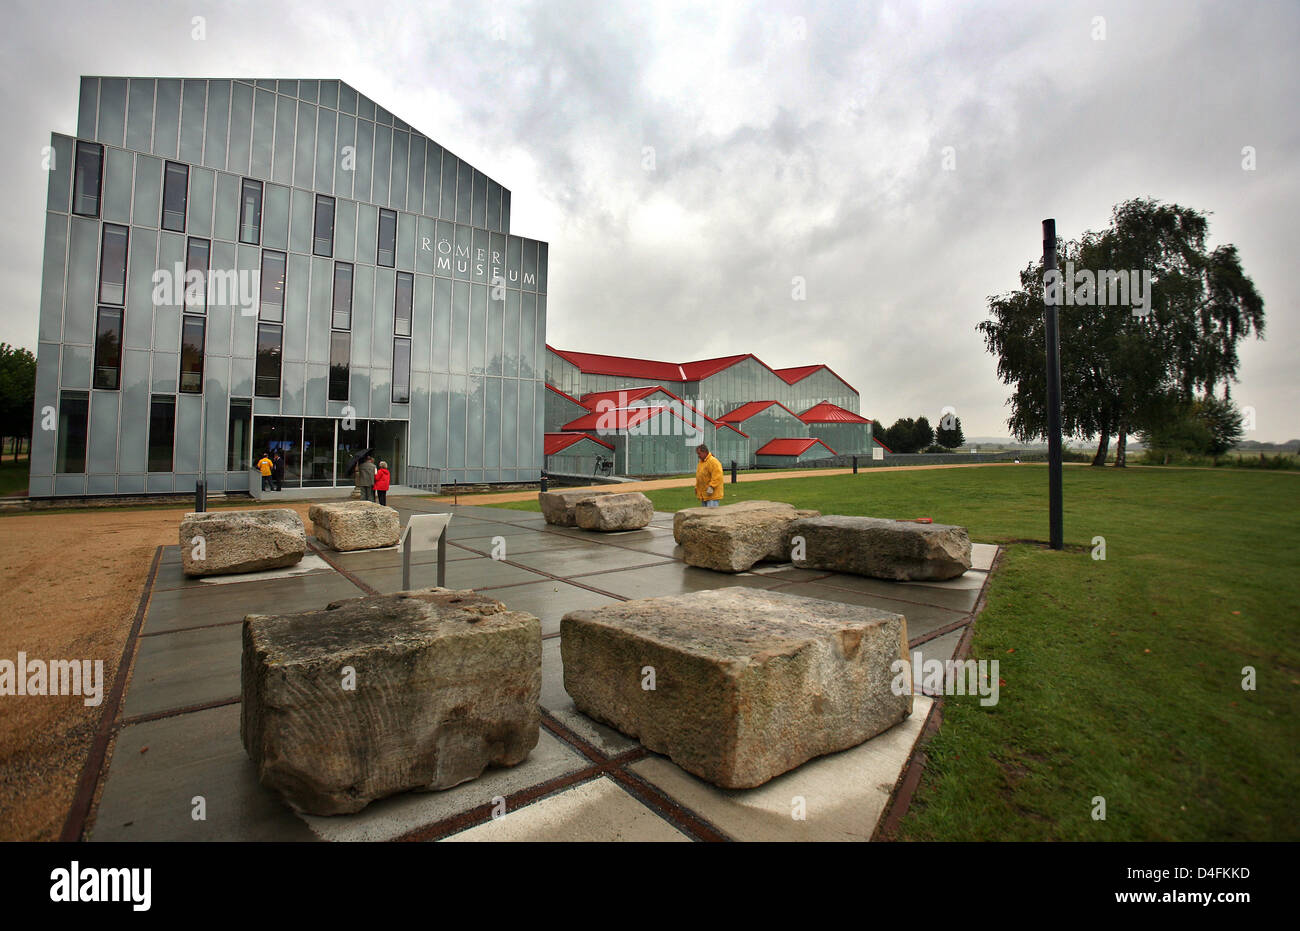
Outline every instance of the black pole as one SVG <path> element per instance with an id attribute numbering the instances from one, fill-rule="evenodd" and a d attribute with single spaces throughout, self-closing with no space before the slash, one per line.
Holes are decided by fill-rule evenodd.
<path id="1" fill-rule="evenodd" d="M 1050 547 L 1055 550 L 1063 549 L 1062 453 L 1061 444 L 1061 399 L 1059 321 L 1059 300 L 1048 299 L 1046 285 L 1044 291 L 1045 315 L 1045 332 L 1048 398 L 1047 427 L 1049 474 L 1049 519 Z M 1045 219 L 1042 224 L 1045 275 L 1057 270 L 1057 244 L 1054 219 Z M 1063 282 L 1063 286 L 1071 286 L 1071 282 Z"/>
<path id="2" fill-rule="evenodd" d="M 540 475 L 540 484 L 539 491 L 546 492 L 548 489 L 547 475 L 543 470 Z"/>
<path id="3" fill-rule="evenodd" d="M 858 460 L 857 456 L 852 456 L 852 464 L 853 474 L 858 474 Z"/>
<path id="4" fill-rule="evenodd" d="M 737 482 L 737 464 L 736 460 L 731 460 L 731 483 L 734 484 Z"/>
<path id="5" fill-rule="evenodd" d="M 206 512 L 206 482 L 201 479 L 196 481 L 195 496 L 195 512 L 201 513 Z"/>

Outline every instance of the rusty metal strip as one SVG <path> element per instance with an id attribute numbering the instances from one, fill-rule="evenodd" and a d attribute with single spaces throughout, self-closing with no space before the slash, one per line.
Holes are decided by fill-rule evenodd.
<path id="1" fill-rule="evenodd" d="M 909 649 L 914 649 L 919 646 L 959 629 L 969 626 L 973 620 L 974 614 L 969 614 L 964 616 L 959 620 L 952 622 L 926 634 L 913 639 L 909 641 Z"/>
<path id="2" fill-rule="evenodd" d="M 324 550 L 309 542 L 308 547 L 341 575 L 369 595 L 378 595 L 380 592 L 340 565 L 328 555 Z"/>
<path id="3" fill-rule="evenodd" d="M 236 620 L 217 622 L 165 630 L 140 633 L 140 638 L 164 636 L 177 633 L 220 627 L 229 626 L 235 624 L 242 624 L 243 619 L 241 618 Z"/>
<path id="4" fill-rule="evenodd" d="M 181 715 L 241 703 L 241 696 L 234 697 L 191 705 L 178 708 L 130 716 L 121 720 L 118 730 L 129 726 L 169 718 Z"/>
<path id="5" fill-rule="evenodd" d="M 59 838 L 60 842 L 74 842 L 82 839 L 86 821 L 90 812 L 107 755 L 107 748 L 114 731 L 114 726 L 124 694 L 139 634 L 144 622 L 149 601 L 164 547 L 160 545 L 156 548 L 154 556 L 122 654 L 113 685 L 101 714 L 88 757 L 83 767 L 75 794 Z"/>

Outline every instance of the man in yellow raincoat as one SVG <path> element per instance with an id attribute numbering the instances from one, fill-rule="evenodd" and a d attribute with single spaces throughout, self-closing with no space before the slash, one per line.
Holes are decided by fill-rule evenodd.
<path id="1" fill-rule="evenodd" d="M 717 507 L 723 496 L 723 471 L 720 461 L 712 455 L 706 445 L 700 444 L 697 448 L 699 463 L 697 468 L 695 494 L 704 507 Z"/>

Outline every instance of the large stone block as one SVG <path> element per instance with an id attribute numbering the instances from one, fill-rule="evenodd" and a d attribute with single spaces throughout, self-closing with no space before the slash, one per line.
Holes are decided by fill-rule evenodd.
<path id="1" fill-rule="evenodd" d="M 303 522 L 295 510 L 282 509 L 227 510 L 188 513 L 182 520 L 179 530 L 179 540 L 184 574 L 194 576 L 232 574 L 287 567 L 297 564 L 306 553 L 306 537 Z"/>
<path id="2" fill-rule="evenodd" d="M 643 528 L 648 525 L 653 517 L 654 507 L 649 498 L 640 492 L 628 492 L 597 495 L 577 502 L 574 508 L 576 526 L 584 529 L 605 532 L 634 530 Z"/>
<path id="3" fill-rule="evenodd" d="M 689 565 L 727 572 L 746 571 L 759 561 L 768 560 L 784 561 L 789 559 L 788 526 L 802 514 L 817 513 L 798 510 L 786 503 L 765 501 L 750 501 L 714 508 L 700 507 L 680 510 L 674 516 L 674 537 L 682 547 L 684 561 Z"/>
<path id="4" fill-rule="evenodd" d="M 559 526 L 576 526 L 575 508 L 578 503 L 596 496 L 612 494 L 607 491 L 576 490 L 539 492 L 538 499 L 546 523 Z"/>
<path id="5" fill-rule="evenodd" d="M 321 543 L 337 551 L 348 551 L 395 546 L 400 536 L 400 518 L 395 509 L 364 500 L 348 500 L 313 504 L 307 512 L 313 525 L 312 535 Z"/>
<path id="6" fill-rule="evenodd" d="M 317 815 L 356 812 L 372 801 L 405 790 L 442 790 L 478 777 L 488 765 L 512 766 L 524 760 L 540 739 L 541 621 L 477 593 L 440 588 L 339 601 L 322 610 L 283 616 L 249 615 L 243 625 L 241 737 L 263 784 L 276 791 L 296 810 Z"/>
<path id="7" fill-rule="evenodd" d="M 944 580 L 962 575 L 971 565 L 971 544 L 966 529 L 958 526 L 851 516 L 825 516 L 796 520 L 787 531 L 791 537 L 802 536 L 804 540 L 803 555 L 791 561 L 797 567 L 820 569 L 893 580 Z"/>
<path id="8" fill-rule="evenodd" d="M 864 607 L 739 587 L 634 601 L 565 614 L 560 626 L 565 688 L 580 711 L 640 741 L 648 749 L 666 755 L 684 769 L 722 788 L 752 788 L 813 758 L 855 746 L 900 722 L 911 712 L 911 689 L 894 694 L 892 664 L 907 657 L 906 621 L 902 616 Z"/>

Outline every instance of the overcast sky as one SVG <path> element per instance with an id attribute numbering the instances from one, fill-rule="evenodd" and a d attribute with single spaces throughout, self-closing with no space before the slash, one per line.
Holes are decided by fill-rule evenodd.
<path id="1" fill-rule="evenodd" d="M 1236 401 L 1256 408 L 1256 440 L 1300 438 L 1300 380 L 1296 378 L 1297 313 L 1285 276 L 1293 272 L 1300 182 L 1300 4 L 1293 2 L 874 3 L 462 2 L 54 2 L 9 7 L 0 43 L 5 143 L 0 148 L 0 270 L 8 295 L 0 310 L 0 340 L 35 349 L 45 187 L 40 154 L 52 130 L 74 135 L 81 74 L 266 78 L 339 77 L 513 190 L 511 232 L 550 242 L 548 342 L 561 348 L 680 361 L 751 351 L 774 367 L 825 362 L 861 391 L 863 413 L 886 422 L 955 407 L 969 436 L 1006 435 L 1007 396 L 974 325 L 987 316 L 987 296 L 1017 288 L 1019 270 L 1041 253 L 1041 219 L 1055 216 L 1063 238 L 1104 227 L 1116 202 L 1145 195 L 1211 212 L 1211 244 L 1234 243 L 1266 304 L 1267 340 L 1245 344 Z M 1256 150 L 1256 170 L 1242 170 L 1244 146 Z M 205 17 L 206 39 L 192 39 L 194 16 Z M 791 299 L 796 276 L 806 281 L 806 301 Z"/>

